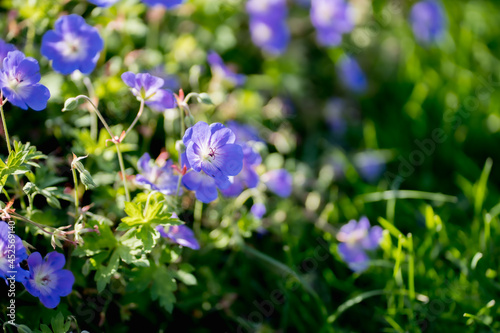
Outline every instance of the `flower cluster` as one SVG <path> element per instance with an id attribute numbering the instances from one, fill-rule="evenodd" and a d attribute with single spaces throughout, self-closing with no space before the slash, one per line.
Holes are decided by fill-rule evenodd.
<path id="1" fill-rule="evenodd" d="M 231 82 L 236 86 L 244 84 L 246 80 L 246 75 L 238 74 L 226 66 L 219 54 L 213 51 L 210 51 L 207 56 L 207 60 L 211 68 L 213 76 L 219 76 Z"/>
<path id="2" fill-rule="evenodd" d="M 248 13 L 250 17 L 250 24 L 251 36 L 254 43 L 268 53 L 276 55 L 283 53 L 287 48 L 290 38 L 290 33 L 286 21 L 288 11 L 286 4 L 286 0 L 248 0 L 246 7 Z"/>
<path id="3" fill-rule="evenodd" d="M 55 29 L 47 31 L 44 35 L 42 39 L 41 51 L 42 55 L 51 60 L 53 69 L 58 72 L 66 75 L 78 70 L 84 74 L 88 74 L 93 71 L 100 56 L 100 52 L 103 48 L 104 44 L 97 29 L 87 24 L 81 16 L 74 14 L 62 16 L 55 22 Z"/>
<path id="4" fill-rule="evenodd" d="M 440 40 L 444 35 L 446 28 L 446 16 L 445 11 L 441 3 L 436 0 L 425 0 L 417 3 L 412 7 L 410 15 L 410 21 L 414 35 L 418 42 L 424 45 L 432 44 Z"/>
<path id="5" fill-rule="evenodd" d="M 136 96 L 138 100 L 142 100 L 150 107 L 155 111 L 160 112 L 164 111 L 165 109 L 174 108 L 176 105 L 175 98 L 171 90 L 163 89 L 164 84 L 164 80 L 148 73 L 143 73 L 135 74 L 131 72 L 125 72 L 120 76 L 126 85 L 130 87 L 131 92 Z"/>
<path id="6" fill-rule="evenodd" d="M 12 104 L 20 108 L 25 110 L 29 108 L 38 111 L 45 109 L 50 95 L 49 90 L 39 82 L 41 78 L 39 65 L 37 61 L 31 57 L 27 57 L 21 52 L 16 50 L 12 46 L 1 41 L 0 48 L 0 60 L 2 64 L 0 71 L 0 88 L 4 97 Z"/>
<path id="7" fill-rule="evenodd" d="M 216 123 L 209 125 L 204 122 L 199 122 L 187 130 L 183 138 L 183 142 L 186 147 L 186 150 L 182 158 L 182 164 L 194 170 L 187 173 L 182 179 L 183 184 L 187 189 L 195 191 L 197 199 L 205 203 L 211 202 L 217 198 L 217 188 L 224 189 L 228 188 L 231 184 L 229 177 L 238 175 L 242 169 L 243 165 L 243 151 L 240 145 L 235 144 L 235 136 L 233 132 L 220 123 Z"/>
<path id="8" fill-rule="evenodd" d="M 349 221 L 346 225 L 342 226 L 337 235 L 337 239 L 342 243 L 338 245 L 338 251 L 343 260 L 348 264 L 350 269 L 359 273 L 367 269 L 369 265 L 369 258 L 366 252 L 368 250 L 374 250 L 378 247 L 382 237 L 383 229 L 378 226 L 370 227 L 370 222 L 366 217 L 362 217 L 358 222 L 354 220 Z"/>
<path id="9" fill-rule="evenodd" d="M 157 161 L 157 163 L 153 163 L 149 154 L 146 153 L 138 160 L 137 167 L 140 173 L 134 178 L 137 184 L 145 186 L 153 190 L 158 191 L 166 195 L 172 195 L 176 193 L 177 189 L 179 176 L 173 174 L 173 162 L 170 160 Z"/>
<path id="10" fill-rule="evenodd" d="M 310 14 L 312 23 L 316 29 L 317 33 L 317 39 L 320 44 L 326 46 L 336 46 L 340 44 L 342 40 L 342 35 L 349 32 L 353 29 L 354 25 L 352 9 L 349 3 L 344 0 L 311 0 L 311 10 Z"/>

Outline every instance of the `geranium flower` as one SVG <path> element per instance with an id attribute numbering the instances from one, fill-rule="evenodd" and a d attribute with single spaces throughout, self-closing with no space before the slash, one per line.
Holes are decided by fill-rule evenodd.
<path id="1" fill-rule="evenodd" d="M 354 58 L 346 56 L 340 59 L 339 63 L 337 65 L 337 69 L 339 72 L 339 76 L 341 81 L 345 87 L 354 92 L 358 93 L 362 93 L 366 91 L 368 84 L 366 76 L 357 62 Z"/>
<path id="2" fill-rule="evenodd" d="M 161 5 L 167 8 L 172 8 L 177 6 L 185 2 L 185 0 L 142 0 L 142 2 L 149 6 Z"/>
<path id="3" fill-rule="evenodd" d="M 3 67 L 3 61 L 9 52 L 17 50 L 13 44 L 6 43 L 4 40 L 0 39 L 0 71 Z"/>
<path id="4" fill-rule="evenodd" d="M 366 151 L 355 155 L 354 159 L 354 163 L 358 171 L 364 180 L 371 182 L 378 180 L 385 170 L 386 162 L 384 156 L 380 153 L 376 151 Z"/>
<path id="5" fill-rule="evenodd" d="M 220 182 L 224 183 L 229 181 L 228 177 L 237 175 L 241 170 L 243 166 L 243 152 L 241 146 L 235 144 L 235 136 L 233 132 L 220 123 L 216 123 L 209 125 L 204 122 L 199 122 L 186 131 L 183 140 L 186 147 L 186 155 L 188 163 L 194 171 L 199 172 L 203 171 L 207 175 L 216 179 Z"/>
<path id="6" fill-rule="evenodd" d="M 217 199 L 218 195 L 218 188 L 222 190 L 227 189 L 231 184 L 229 178 L 223 179 L 217 179 L 210 176 L 206 174 L 202 171 L 198 172 L 191 170 L 183 176 L 182 183 L 187 189 L 195 192 L 195 195 L 198 200 L 204 203 L 209 203 Z"/>
<path id="7" fill-rule="evenodd" d="M 30 57 L 26 58 L 22 52 L 18 51 L 11 51 L 3 61 L 3 68 L 0 72 L 0 87 L 4 97 L 8 99 L 13 105 L 25 110 L 29 107 L 36 111 L 42 110 L 46 108 L 47 102 L 50 97 L 50 92 L 46 87 L 38 83 L 41 78 L 39 66 L 37 61 Z"/>
<path id="8" fill-rule="evenodd" d="M 287 11 L 286 0 L 249 0 L 246 4 L 246 9 L 249 15 L 253 18 L 269 18 L 271 17 L 277 20 L 282 20 L 286 19 Z"/>
<path id="9" fill-rule="evenodd" d="M 261 179 L 266 185 L 270 191 L 276 194 L 281 197 L 287 197 L 291 195 L 292 189 L 292 182 L 293 180 L 291 174 L 287 170 L 283 169 L 278 169 L 276 170 L 272 170 L 262 175 Z"/>
<path id="10" fill-rule="evenodd" d="M 60 302 L 60 297 L 66 296 L 70 294 L 75 280 L 73 273 L 68 270 L 62 269 L 65 264 L 65 259 L 64 255 L 57 252 L 52 252 L 47 254 L 43 261 L 40 253 L 36 252 L 30 255 L 28 259 L 28 263 L 30 275 L 24 285 L 27 291 L 32 295 L 39 298 L 42 304 L 48 308 L 55 308 Z"/>
<path id="11" fill-rule="evenodd" d="M 242 85 L 246 80 L 246 76 L 242 74 L 238 74 L 233 71 L 227 67 L 220 56 L 214 51 L 210 51 L 207 56 L 207 60 L 212 70 L 212 73 L 214 73 L 237 85 Z"/>
<path id="12" fill-rule="evenodd" d="M 62 16 L 55 22 L 55 29 L 47 31 L 42 38 L 41 54 L 52 61 L 52 66 L 54 70 L 62 74 L 70 74 L 77 69 L 84 74 L 88 74 L 93 71 L 100 56 L 100 51 L 104 48 L 104 43 L 97 29 L 87 24 L 81 16 L 74 14 Z"/>
<path id="13" fill-rule="evenodd" d="M 410 21 L 414 35 L 418 42 L 425 45 L 436 42 L 443 37 L 446 27 L 446 13 L 441 3 L 434 0 L 425 0 L 417 3 L 412 7 L 410 15 Z"/>
<path id="14" fill-rule="evenodd" d="M 260 220 L 264 216 L 266 212 L 266 208 L 264 204 L 262 203 L 257 203 L 253 204 L 250 211 L 254 217 Z"/>
<path id="15" fill-rule="evenodd" d="M 370 222 L 366 217 L 362 217 L 358 222 L 354 220 L 349 221 L 346 225 L 342 226 L 337 235 L 337 239 L 342 243 L 338 245 L 338 251 L 342 258 L 349 266 L 351 270 L 359 273 L 367 269 L 369 265 L 369 258 L 366 252 L 368 250 L 374 250 L 378 247 L 382 237 L 383 229 L 379 226 L 370 227 Z"/>
<path id="16" fill-rule="evenodd" d="M 348 2 L 341 0 L 311 0 L 311 12 L 310 14 L 312 23 L 317 31 L 317 38 L 319 43 L 325 46 L 336 46 L 341 43 L 343 34 L 351 31 L 354 26 L 352 11 L 351 7 Z"/>
<path id="17" fill-rule="evenodd" d="M 176 193 L 179 177 L 173 174 L 173 162 L 170 160 L 166 160 L 164 166 L 158 166 L 156 163 L 152 162 L 149 154 L 145 153 L 139 160 L 137 164 L 140 174 L 135 177 L 136 183 L 149 187 L 150 189 L 158 191 L 166 195 L 172 195 Z"/>
<path id="18" fill-rule="evenodd" d="M 174 225 L 166 226 L 160 225 L 156 227 L 156 229 L 162 237 L 167 238 L 178 244 L 182 246 L 192 248 L 190 249 L 199 250 L 200 246 L 194 235 L 194 232 L 190 228 L 185 225 Z M 178 217 L 175 213 L 171 217 Z"/>
<path id="19" fill-rule="evenodd" d="M 277 20 L 272 17 L 268 17 L 264 18 L 250 18 L 250 26 L 251 36 L 253 43 L 261 48 L 265 51 L 271 54 L 276 55 L 282 54 L 287 48 L 290 38 L 290 33 L 287 25 L 284 20 Z"/>
<path id="20" fill-rule="evenodd" d="M 121 77 L 125 84 L 129 86 L 131 91 L 138 100 L 144 100 L 146 105 L 150 106 L 155 111 L 161 112 L 169 108 L 174 108 L 176 105 L 175 98 L 173 94 L 170 90 L 162 89 L 164 84 L 164 80 L 158 77 L 156 77 L 148 73 L 143 73 L 135 74 L 131 72 L 126 72 L 121 75 Z"/>
<path id="21" fill-rule="evenodd" d="M 246 188 L 255 188 L 259 182 L 259 176 L 256 171 L 256 167 L 261 164 L 262 159 L 259 153 L 252 147 L 251 142 L 257 142 L 262 141 L 259 137 L 257 131 L 252 127 L 248 125 L 238 123 L 235 121 L 229 121 L 227 127 L 232 130 L 236 138 L 235 143 L 241 145 L 243 152 L 243 166 L 241 172 L 237 175 L 233 177 L 232 184 L 228 188 L 220 191 L 226 196 L 233 197 L 238 195 Z"/>
<path id="22" fill-rule="evenodd" d="M 87 0 L 91 3 L 96 5 L 100 7 L 108 7 L 114 4 L 120 0 Z"/>
<path id="23" fill-rule="evenodd" d="M 19 264 L 28 257 L 26 250 L 20 237 L 14 234 L 10 234 L 10 229 L 8 224 L 2 221 L 0 224 L 0 278 L 6 279 L 11 275 L 15 275 L 15 280 L 19 282 L 23 282 L 29 277 L 29 272 L 21 268 Z M 9 273 L 13 271 L 17 272 L 15 274 Z"/>

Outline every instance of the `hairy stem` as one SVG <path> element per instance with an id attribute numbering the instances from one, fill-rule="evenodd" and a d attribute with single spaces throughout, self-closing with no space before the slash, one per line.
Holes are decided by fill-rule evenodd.
<path id="1" fill-rule="evenodd" d="M 127 178 L 124 165 L 122 154 L 119 147 L 119 143 L 116 143 L 116 147 L 119 161 L 121 173 L 122 175 L 123 183 L 125 191 L 126 199 L 129 203 L 131 201 L 130 194 L 128 190 L 127 182 Z"/>
<path id="2" fill-rule="evenodd" d="M 145 103 L 143 99 L 141 99 L 141 102 L 139 110 L 137 114 L 137 115 L 132 123 L 126 131 L 122 138 L 121 137 L 122 142 L 128 134 L 134 127 L 138 121 L 142 114 L 144 110 L 144 103 Z"/>
<path id="3" fill-rule="evenodd" d="M 77 219 L 79 214 L 79 205 L 78 186 L 78 181 L 75 169 L 73 168 L 72 167 L 72 171 L 74 183 L 74 191 L 75 209 L 75 219 Z"/>
<path id="4" fill-rule="evenodd" d="M 11 151 L 11 149 L 10 138 L 8 132 L 7 125 L 5 119 L 4 113 L 3 106 L 7 101 L 7 98 L 0 103 L 0 112 L 4 130 L 6 142 L 7 144 L 9 155 Z"/>

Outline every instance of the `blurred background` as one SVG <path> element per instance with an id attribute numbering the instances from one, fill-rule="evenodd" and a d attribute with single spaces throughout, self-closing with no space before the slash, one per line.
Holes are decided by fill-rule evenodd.
<path id="1" fill-rule="evenodd" d="M 0 6 L 0 36 L 40 62 L 43 83 L 49 87 L 52 96 L 46 111 L 38 112 L 5 106 L 11 136 L 30 142 L 50 157 L 52 172 L 71 180 L 70 153 L 95 156 L 86 164 L 99 186 L 114 184 L 117 164 L 114 154 L 105 148 L 105 136 L 96 144 L 90 141 L 88 112 L 60 112 L 66 99 L 83 93 L 93 97 L 117 133 L 134 119 L 139 105 L 119 76 L 125 71 L 148 72 L 165 78 L 167 89 L 209 93 L 214 105 L 192 104 L 191 110 L 196 121 L 219 122 L 234 120 L 253 126 L 265 143 L 259 148 L 267 169 L 286 168 L 293 176 L 294 191 L 289 198 L 269 197 L 266 202 L 267 213 L 261 221 L 227 212 L 228 199 L 220 198 L 205 215 L 197 233 L 203 246 L 198 252 L 185 249 L 183 261 L 193 266 L 197 285 L 179 285 L 173 313 L 167 313 L 138 290 L 126 291 L 120 283 L 102 305 L 89 304 L 97 316 L 71 312 L 91 332 L 126 332 L 136 324 L 148 331 L 219 332 L 490 332 L 499 330 L 499 308 L 495 303 L 500 291 L 498 248 L 499 181 L 500 84 L 499 3 L 495 1 L 332 0 L 328 1 L 288 0 L 285 11 L 274 10 L 264 18 L 252 11 L 251 0 L 189 0 L 177 8 L 149 7 L 135 0 L 122 0 L 105 9 L 85 1 L 4 0 Z M 88 24 L 97 27 L 106 44 L 95 71 L 87 78 L 78 75 L 64 76 L 51 70 L 49 61 L 39 54 L 41 37 L 63 12 L 82 15 Z M 179 136 L 178 111 L 159 113 L 147 109 L 125 146 L 127 168 L 133 169 L 143 151 L 156 157 L 164 147 L 176 160 L 175 142 Z M 373 252 L 370 269 L 362 273 L 352 272 L 338 253 L 336 235 L 343 224 L 363 216 L 386 229 L 379 251 Z M 96 203 L 112 221 L 122 215 L 107 187 L 101 186 L 85 196 L 86 203 Z M 208 52 L 216 51 L 231 71 L 247 76 L 243 85 L 227 79 L 206 61 Z M 54 211 L 39 213 L 39 219 L 49 225 L 66 214 Z M 46 309 L 36 314 L 18 311 L 21 319 L 40 318 Z M 185 222 L 194 219 L 189 209 L 181 217 Z M 235 241 L 235 233 L 244 238 L 246 246 Z M 82 279 L 80 292 L 89 287 Z"/>

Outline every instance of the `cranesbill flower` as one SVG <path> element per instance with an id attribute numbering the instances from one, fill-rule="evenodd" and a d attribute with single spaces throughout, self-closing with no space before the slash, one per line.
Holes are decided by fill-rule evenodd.
<path id="1" fill-rule="evenodd" d="M 29 277 L 29 272 L 21 268 L 19 264 L 24 260 L 28 258 L 28 255 L 20 237 L 14 234 L 10 234 L 10 229 L 8 224 L 2 221 L 0 224 L 0 278 L 5 279 L 12 275 L 15 275 L 15 280 L 19 282 L 23 282 Z M 17 273 L 8 273 L 14 271 Z"/>
<path id="2" fill-rule="evenodd" d="M 246 80 L 246 76 L 242 74 L 238 74 L 226 66 L 219 54 L 213 51 L 210 51 L 207 56 L 207 60 L 212 70 L 212 74 L 218 75 L 222 77 L 236 85 L 242 85 Z"/>
<path id="3" fill-rule="evenodd" d="M 202 172 L 224 183 L 228 181 L 228 177 L 237 175 L 241 170 L 243 166 L 243 152 L 241 146 L 235 144 L 235 136 L 233 132 L 220 123 L 216 123 L 209 125 L 204 122 L 199 122 L 187 130 L 184 136 L 183 140 L 186 147 L 186 154 L 187 160 L 192 169 L 197 172 Z"/>
<path id="4" fill-rule="evenodd" d="M 195 237 L 194 232 L 190 228 L 185 225 L 172 225 L 168 226 L 158 225 L 156 229 L 162 237 L 167 238 L 178 244 L 182 246 L 191 248 L 192 249 L 197 250 L 201 247 Z"/>
<path id="5" fill-rule="evenodd" d="M 370 227 L 370 222 L 366 217 L 362 217 L 358 222 L 354 220 L 349 221 L 346 225 L 342 226 L 337 235 L 337 239 L 342 243 L 338 245 L 338 251 L 343 260 L 347 263 L 352 270 L 359 273 L 367 269 L 369 265 L 369 258 L 366 252 L 368 250 L 374 250 L 378 247 L 382 237 L 383 229 L 378 226 Z"/>
<path id="6" fill-rule="evenodd" d="M 337 65 L 337 69 L 339 72 L 340 79 L 344 86 L 350 90 L 357 93 L 362 93 L 366 91 L 368 84 L 367 79 L 364 73 L 358 63 L 354 58 L 346 56 L 340 59 L 339 63 Z"/>
<path id="7" fill-rule="evenodd" d="M 81 16 L 74 14 L 62 16 L 55 22 L 55 29 L 47 31 L 42 38 L 41 54 L 52 61 L 52 66 L 54 70 L 62 74 L 70 74 L 77 69 L 84 74 L 90 74 L 94 69 L 104 46 L 103 41 L 97 29 L 87 24 Z"/>
<path id="8" fill-rule="evenodd" d="M 262 175 L 261 179 L 266 185 L 270 191 L 276 194 L 281 197 L 287 197 L 291 195 L 292 189 L 292 180 L 293 182 L 292 176 L 287 170 L 283 169 L 275 169 L 277 170 L 272 170 Z"/>
<path id="9" fill-rule="evenodd" d="M 119 1 L 120 0 L 87 0 L 91 3 L 96 5 L 100 7 L 108 7 Z"/>
<path id="10" fill-rule="evenodd" d="M 158 77 L 156 77 L 148 73 L 141 73 L 135 74 L 131 72 L 126 72 L 121 75 L 121 77 L 125 84 L 129 86 L 131 91 L 138 100 L 144 100 L 146 105 L 150 106 L 155 111 L 161 112 L 169 108 L 174 108 L 176 105 L 174 94 L 169 90 L 161 89 L 164 84 L 164 80 Z"/>
<path id="11" fill-rule="evenodd" d="M 167 8 L 173 8 L 185 2 L 185 0 L 142 0 L 142 2 L 149 6 L 161 5 Z"/>
<path id="12" fill-rule="evenodd" d="M 325 46 L 336 46 L 340 44 L 342 40 L 342 35 L 351 31 L 354 26 L 352 11 L 351 6 L 344 0 L 311 0 L 311 21 L 317 31 L 317 38 L 319 43 Z"/>
<path id="13" fill-rule="evenodd" d="M 255 188 L 259 182 L 259 176 L 256 171 L 256 167 L 261 164 L 262 160 L 260 155 L 253 147 L 251 143 L 254 142 L 262 141 L 258 135 L 257 131 L 251 125 L 241 124 L 235 121 L 228 121 L 227 127 L 232 130 L 236 138 L 235 143 L 241 145 L 243 152 L 243 166 L 241 171 L 238 175 L 233 177 L 232 184 L 226 189 L 220 190 L 225 196 L 232 197 L 239 195 L 245 188 Z"/>
<path id="14" fill-rule="evenodd" d="M 146 153 L 139 159 L 137 164 L 140 174 L 135 177 L 136 183 L 150 188 L 150 189 L 158 191 L 166 195 L 172 195 L 176 193 L 179 177 L 173 174 L 173 162 L 170 160 L 165 161 L 164 166 L 159 166 L 151 160 L 150 154 Z"/>
<path id="15" fill-rule="evenodd" d="M 286 0 L 249 0 L 246 4 L 246 9 L 248 13 L 253 19 L 262 18 L 271 18 L 277 20 L 282 20 L 286 19 L 287 13 L 287 9 Z"/>
<path id="16" fill-rule="evenodd" d="M 437 42 L 442 38 L 446 29 L 446 13 L 441 3 L 434 0 L 425 0 L 417 3 L 412 7 L 410 15 L 410 21 L 414 35 L 418 42 L 425 45 Z"/>
<path id="17" fill-rule="evenodd" d="M 38 251 L 30 255 L 28 259 L 28 263 L 30 275 L 28 279 L 24 284 L 28 292 L 32 295 L 39 298 L 42 304 L 48 308 L 55 308 L 60 302 L 60 297 L 66 296 L 70 294 L 75 280 L 73 273 L 68 270 L 62 269 L 65 264 L 65 258 L 63 254 L 56 252 L 52 252 L 47 254 L 44 261 Z"/>
<path id="18" fill-rule="evenodd" d="M 373 182 L 379 179 L 385 170 L 386 161 L 382 154 L 378 152 L 374 151 L 367 151 L 358 154 L 354 156 L 354 163 L 356 168 L 360 174 L 363 179 L 369 182 Z"/>
<path id="19" fill-rule="evenodd" d="M 50 92 L 46 87 L 38 83 L 41 79 L 38 62 L 34 59 L 30 57 L 27 58 L 21 51 L 11 51 L 3 61 L 3 68 L 0 72 L 0 87 L 4 97 L 8 99 L 13 105 L 25 110 L 29 107 L 36 111 L 42 110 L 46 108 L 47 102 L 50 97 Z"/>
<path id="20" fill-rule="evenodd" d="M 282 54 L 287 48 L 290 38 L 290 33 L 285 20 L 277 20 L 272 17 L 260 18 L 250 18 L 250 26 L 251 36 L 253 43 L 261 48 L 265 51 L 271 54 L 276 55 Z"/>
<path id="21" fill-rule="evenodd" d="M 256 203 L 252 205 L 251 210 L 250 210 L 253 216 L 258 219 L 262 219 L 266 212 L 266 208 L 264 204 L 262 203 Z"/>
<path id="22" fill-rule="evenodd" d="M 7 43 L 1 39 L 0 40 L 0 71 L 3 67 L 3 59 L 6 57 L 9 52 L 14 51 L 16 50 L 15 46 L 12 44 Z"/>
<path id="23" fill-rule="evenodd" d="M 204 203 L 209 203 L 217 199 L 218 195 L 217 189 L 227 189 L 231 184 L 229 178 L 224 179 L 220 179 L 214 178 L 206 174 L 202 171 L 198 172 L 191 170 L 185 174 L 182 178 L 182 183 L 187 189 L 195 192 L 195 195 L 198 200 Z"/>

